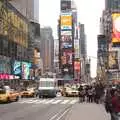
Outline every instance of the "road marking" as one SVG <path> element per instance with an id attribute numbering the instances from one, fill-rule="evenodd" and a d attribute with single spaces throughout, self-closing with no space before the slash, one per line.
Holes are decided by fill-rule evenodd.
<path id="1" fill-rule="evenodd" d="M 71 109 L 69 108 L 61 114 L 56 120 L 59 120 Z"/>
<path id="2" fill-rule="evenodd" d="M 31 101 L 33 100 L 21 100 L 23 101 L 19 101 L 19 103 L 26 103 Z"/>
<path id="3" fill-rule="evenodd" d="M 65 104 L 69 102 L 71 100 L 63 100 L 65 101 L 61 102 L 61 104 Z"/>
<path id="4" fill-rule="evenodd" d="M 79 101 L 77 100 L 73 100 L 68 104 L 74 104 Z"/>
<path id="5" fill-rule="evenodd" d="M 55 100 L 57 101 L 50 103 L 52 104 L 56 104 L 62 101 L 63 100 Z"/>
<path id="6" fill-rule="evenodd" d="M 31 103 L 36 104 L 74 104 L 79 100 L 75 99 L 71 100 L 67 99 L 63 100 L 65 99 L 33 99 L 29 100 L 22 100 L 17 102 L 22 104 L 23 103 L 30 103 L 33 104 Z"/>
<path id="7" fill-rule="evenodd" d="M 36 102 L 34 103 L 37 104 L 44 103 L 48 100 L 44 99 L 43 100 L 39 100 Z"/>
<path id="8" fill-rule="evenodd" d="M 54 101 L 56 100 L 54 99 L 50 100 L 49 100 L 44 103 L 44 104 L 48 104 L 53 102 Z"/>
<path id="9" fill-rule="evenodd" d="M 51 118 L 48 120 L 54 120 L 60 113 L 60 112 L 56 114 Z"/>

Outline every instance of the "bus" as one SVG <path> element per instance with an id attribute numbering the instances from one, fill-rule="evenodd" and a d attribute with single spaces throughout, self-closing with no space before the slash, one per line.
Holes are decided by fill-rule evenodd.
<path id="1" fill-rule="evenodd" d="M 38 91 L 39 98 L 46 97 L 56 97 L 57 93 L 57 82 L 55 78 L 40 78 L 39 84 Z"/>

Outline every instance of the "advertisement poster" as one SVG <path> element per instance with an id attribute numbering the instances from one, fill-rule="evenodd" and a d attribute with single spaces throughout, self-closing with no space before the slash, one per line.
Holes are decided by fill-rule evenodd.
<path id="1" fill-rule="evenodd" d="M 79 45 L 80 47 L 79 43 L 79 39 L 75 39 L 74 42 L 74 48 L 75 54 L 75 58 L 80 58 L 80 50 Z"/>
<path id="2" fill-rule="evenodd" d="M 61 9 L 62 11 L 66 11 L 71 10 L 71 0 L 64 0 L 66 1 L 61 1 Z"/>
<path id="3" fill-rule="evenodd" d="M 119 69 L 118 60 L 118 52 L 116 51 L 110 51 L 109 54 L 109 69 L 114 69 L 112 70 L 116 69 Z"/>
<path id="4" fill-rule="evenodd" d="M 30 77 L 30 73 L 31 63 L 23 62 L 22 63 L 22 79 L 28 80 Z"/>
<path id="5" fill-rule="evenodd" d="M 72 29 L 72 14 L 70 13 L 62 13 L 61 16 L 61 30 L 68 30 Z"/>
<path id="6" fill-rule="evenodd" d="M 62 44 L 61 42 L 61 49 L 71 49 L 72 47 L 72 43 L 67 42 L 63 42 Z"/>
<path id="7" fill-rule="evenodd" d="M 61 37 L 61 41 L 64 42 L 72 42 L 72 36 L 68 35 L 64 35 L 62 36 Z"/>
<path id="8" fill-rule="evenodd" d="M 112 16 L 113 25 L 112 34 L 112 43 L 120 43 L 120 13 L 113 13 Z"/>
<path id="9" fill-rule="evenodd" d="M 15 75 L 19 75 L 20 77 L 21 73 L 21 62 L 17 61 L 15 61 L 13 65 L 13 74 Z"/>
<path id="10" fill-rule="evenodd" d="M 4 73 L 11 74 L 11 62 L 10 58 L 4 56 L 0 56 L 0 73 Z"/>
<path id="11" fill-rule="evenodd" d="M 64 51 L 63 52 L 62 58 L 62 62 L 63 66 L 65 64 L 72 64 L 72 51 L 68 50 Z"/>
<path id="12" fill-rule="evenodd" d="M 79 61 L 75 61 L 74 63 L 74 67 L 75 71 L 81 72 L 80 71 L 80 62 Z"/>

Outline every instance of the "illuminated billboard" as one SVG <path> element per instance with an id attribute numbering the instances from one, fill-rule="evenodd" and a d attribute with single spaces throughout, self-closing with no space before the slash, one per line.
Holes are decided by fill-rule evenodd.
<path id="1" fill-rule="evenodd" d="M 62 53 L 61 59 L 62 63 L 62 65 L 68 64 L 72 65 L 72 57 L 73 53 L 72 55 L 72 50 L 64 50 Z"/>
<path id="2" fill-rule="evenodd" d="M 61 35 L 68 35 L 72 36 L 72 31 L 61 31 Z"/>
<path id="3" fill-rule="evenodd" d="M 21 62 L 17 61 L 15 61 L 13 65 L 13 74 L 16 75 L 20 76 L 21 74 L 21 69 L 22 71 L 21 66 Z"/>
<path id="4" fill-rule="evenodd" d="M 75 58 L 80 58 L 80 49 L 79 45 L 80 47 L 79 39 L 75 39 L 74 42 L 74 46 Z"/>
<path id="5" fill-rule="evenodd" d="M 61 49 L 65 49 L 72 48 L 72 43 L 67 42 L 63 42 L 62 44 L 61 42 Z"/>
<path id="6" fill-rule="evenodd" d="M 62 11 L 66 11 L 71 10 L 71 0 L 64 0 L 66 1 L 61 1 L 61 9 Z"/>
<path id="7" fill-rule="evenodd" d="M 62 35 L 61 37 L 61 41 L 67 41 L 72 42 L 72 36 L 66 35 Z"/>
<path id="8" fill-rule="evenodd" d="M 116 51 L 110 51 L 109 54 L 109 69 L 114 69 L 112 70 L 119 69 L 118 60 L 118 52 Z"/>
<path id="9" fill-rule="evenodd" d="M 72 29 L 72 14 L 70 13 L 62 13 L 61 16 L 61 30 L 68 30 Z"/>
<path id="10" fill-rule="evenodd" d="M 120 13 L 113 13 L 112 16 L 112 26 L 113 24 L 112 29 L 112 43 L 120 43 Z"/>
<path id="11" fill-rule="evenodd" d="M 31 63 L 26 62 L 22 62 L 22 79 L 28 80 L 30 77 L 30 73 Z"/>
<path id="12" fill-rule="evenodd" d="M 74 63 L 74 67 L 75 71 L 79 71 L 80 73 L 80 61 L 75 61 Z"/>

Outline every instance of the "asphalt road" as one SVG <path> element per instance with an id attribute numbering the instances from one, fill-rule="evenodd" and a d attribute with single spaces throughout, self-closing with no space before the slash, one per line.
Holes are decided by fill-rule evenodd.
<path id="1" fill-rule="evenodd" d="M 0 104 L 0 120 L 65 120 L 67 115 L 73 106 L 78 102 L 78 98 L 57 97 L 55 98 L 40 99 L 38 98 L 25 98 L 21 99 L 17 102 L 10 103 L 6 104 Z"/>

